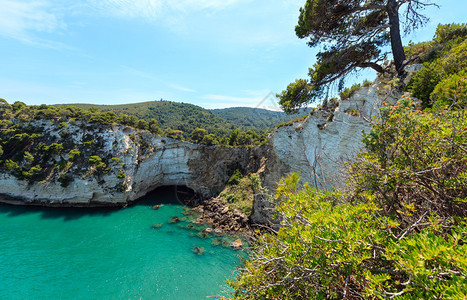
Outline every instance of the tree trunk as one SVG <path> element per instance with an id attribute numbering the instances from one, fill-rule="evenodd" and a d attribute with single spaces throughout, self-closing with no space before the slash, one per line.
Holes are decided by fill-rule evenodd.
<path id="1" fill-rule="evenodd" d="M 388 0 L 387 7 L 387 11 L 389 19 L 390 31 L 391 46 L 395 65 L 397 71 L 400 76 L 403 71 L 403 63 L 406 58 L 404 50 L 402 43 L 400 32 L 400 23 L 398 9 L 398 4 L 396 0 Z"/>

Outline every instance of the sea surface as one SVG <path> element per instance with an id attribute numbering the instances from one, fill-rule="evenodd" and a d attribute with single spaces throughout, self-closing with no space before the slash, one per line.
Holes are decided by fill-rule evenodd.
<path id="1" fill-rule="evenodd" d="M 0 299 L 204 299 L 211 296 L 229 296 L 230 290 L 225 280 L 235 277 L 236 268 L 246 256 L 245 251 L 235 251 L 226 246 L 236 237 L 224 237 L 216 243 L 223 242 L 226 247 L 213 245 L 213 236 L 203 238 L 198 236 L 200 228 L 185 228 L 192 221 L 184 213 L 184 207 L 179 204 L 170 190 L 158 190 L 132 206 L 124 209 L 61 209 L 26 207 L 0 206 Z M 204 247 L 205 253 L 200 255 L 193 251 L 193 247 Z M 168 222 L 174 216 L 179 216 L 183 221 L 175 224 Z M 152 209 L 155 204 L 163 204 L 159 210 Z"/>

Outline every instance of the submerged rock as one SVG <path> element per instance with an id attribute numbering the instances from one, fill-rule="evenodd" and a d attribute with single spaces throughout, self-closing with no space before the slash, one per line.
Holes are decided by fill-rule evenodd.
<path id="1" fill-rule="evenodd" d="M 199 255 L 203 255 L 205 252 L 205 248 L 203 247 L 198 247 L 196 246 L 192 248 L 192 251 L 195 253 Z"/>
<path id="2" fill-rule="evenodd" d="M 181 221 L 179 217 L 175 216 L 169 219 L 169 223 L 173 223 L 171 224 L 177 223 Z"/>
<path id="3" fill-rule="evenodd" d="M 214 238 L 211 243 L 213 246 L 218 246 L 222 244 L 222 240 L 219 238 Z"/>
<path id="4" fill-rule="evenodd" d="M 154 229 L 160 228 L 164 225 L 160 223 L 156 223 L 158 224 L 154 224 L 150 227 Z"/>
<path id="5" fill-rule="evenodd" d="M 204 238 L 204 239 L 208 237 L 209 235 L 208 233 L 201 231 L 203 232 L 199 232 L 196 236 L 201 237 L 199 238 Z"/>
<path id="6" fill-rule="evenodd" d="M 160 209 L 161 205 L 155 205 L 154 204 L 153 209 L 156 210 Z"/>
<path id="7" fill-rule="evenodd" d="M 227 248 L 231 248 L 231 242 L 227 240 L 223 240 L 222 243 L 222 247 Z"/>

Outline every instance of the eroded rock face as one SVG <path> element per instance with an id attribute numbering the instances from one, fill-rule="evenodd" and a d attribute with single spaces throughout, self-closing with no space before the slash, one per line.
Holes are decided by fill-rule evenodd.
<path id="1" fill-rule="evenodd" d="M 341 186 L 344 182 L 345 172 L 342 166 L 342 162 L 351 160 L 362 148 L 362 132 L 369 132 L 371 128 L 370 122 L 373 117 L 378 117 L 382 101 L 393 102 L 399 95 L 387 93 L 379 79 L 377 79 L 374 83 L 358 91 L 349 98 L 341 101 L 335 111 L 317 110 L 305 120 L 292 125 L 279 128 L 270 139 L 271 149 L 271 156 L 264 175 L 264 182 L 266 186 L 273 187 L 278 180 L 287 173 L 299 172 L 303 182 L 307 182 L 319 188 L 329 188 Z"/>
<path id="2" fill-rule="evenodd" d="M 258 149 L 253 150 L 223 147 L 212 147 L 185 142 L 138 131 L 124 126 L 89 128 L 83 132 L 82 124 L 70 125 L 68 129 L 75 144 L 83 143 L 83 137 L 92 136 L 99 146 L 101 156 L 118 158 L 118 162 L 108 159 L 110 172 L 96 175 L 92 167 L 85 161 L 74 163 L 68 174 L 74 174 L 68 186 L 64 187 L 54 179 L 31 183 L 20 180 L 10 174 L 4 173 L 0 174 L 0 197 L 2 201 L 17 204 L 35 204 L 65 206 L 107 206 L 114 205 L 121 206 L 138 199 L 158 187 L 170 185 L 179 185 L 188 187 L 205 198 L 217 195 L 224 187 L 233 171 L 237 168 L 248 170 L 255 167 L 255 160 L 258 160 Z M 52 135 L 56 134 L 53 126 L 47 126 L 47 121 L 40 121 L 45 132 Z M 137 135 L 144 142 L 134 142 Z M 66 154 L 56 158 L 57 162 L 60 158 L 66 160 Z M 116 177 L 118 172 L 123 172 L 125 176 Z"/>

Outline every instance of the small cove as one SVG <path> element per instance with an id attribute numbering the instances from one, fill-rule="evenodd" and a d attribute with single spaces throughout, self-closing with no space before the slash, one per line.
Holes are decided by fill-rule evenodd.
<path id="1" fill-rule="evenodd" d="M 245 251 L 236 251 L 212 243 L 214 237 L 202 238 L 196 235 L 199 231 L 185 228 L 190 222 L 183 213 L 184 207 L 177 202 L 174 193 L 166 189 L 162 189 L 150 194 L 133 206 L 123 209 L 67 209 L 27 207 L 0 206 L 0 299 L 199 299 L 209 296 L 228 296 L 230 290 L 225 281 L 235 276 L 235 266 L 241 265 L 241 259 L 246 257 Z M 193 247 L 202 247 L 206 250 L 202 256 L 192 252 Z M 174 216 L 180 217 L 183 221 L 172 225 L 168 221 Z M 156 204 L 162 204 L 161 208 L 155 211 L 152 207 Z M 233 239 L 228 237 L 223 237 L 225 244 Z M 155 224 L 163 224 L 158 228 L 151 228 Z"/>

